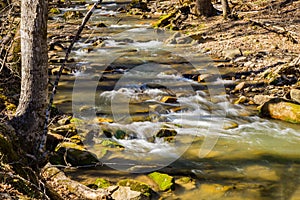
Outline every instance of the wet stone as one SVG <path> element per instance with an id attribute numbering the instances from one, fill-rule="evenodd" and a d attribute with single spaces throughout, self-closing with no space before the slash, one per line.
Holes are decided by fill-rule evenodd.
<path id="1" fill-rule="evenodd" d="M 176 136 L 177 134 L 176 130 L 167 128 L 164 128 L 160 130 L 156 135 L 156 137 L 162 138 L 163 137 L 167 137 Z"/>
<path id="2" fill-rule="evenodd" d="M 262 105 L 263 104 L 271 99 L 272 99 L 272 97 L 268 95 L 255 95 L 253 99 L 254 103 L 258 105 Z"/>
<path id="3" fill-rule="evenodd" d="M 223 54 L 225 58 L 226 59 L 230 59 L 230 60 L 235 58 L 239 56 L 242 56 L 242 54 L 241 50 L 237 48 L 238 49 L 233 49 L 225 50 L 224 49 Z"/>
<path id="4" fill-rule="evenodd" d="M 298 89 L 291 89 L 290 94 L 292 100 L 298 103 L 300 103 L 300 90 Z"/>

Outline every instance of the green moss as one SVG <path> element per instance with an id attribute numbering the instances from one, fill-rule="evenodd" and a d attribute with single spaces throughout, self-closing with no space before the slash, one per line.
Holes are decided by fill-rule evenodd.
<path id="1" fill-rule="evenodd" d="M 153 25 L 154 28 L 162 27 L 166 27 L 166 26 L 170 25 L 171 20 L 172 16 L 173 18 L 177 12 L 176 10 L 176 12 L 172 12 L 166 15 L 162 15 L 159 20 L 155 23 Z"/>
<path id="2" fill-rule="evenodd" d="M 104 140 L 101 142 L 101 146 L 102 145 L 106 147 L 115 148 L 115 147 L 120 148 L 125 148 L 123 146 L 114 141 L 110 140 Z"/>
<path id="3" fill-rule="evenodd" d="M 83 123 L 83 120 L 82 120 L 78 118 L 73 118 L 69 121 L 72 123 Z"/>
<path id="4" fill-rule="evenodd" d="M 51 8 L 49 12 L 49 13 L 56 14 L 60 14 L 61 13 L 60 9 L 56 8 Z"/>
<path id="5" fill-rule="evenodd" d="M 110 186 L 110 182 L 105 179 L 101 178 L 97 178 L 94 184 L 99 188 L 106 188 Z"/>
<path id="6" fill-rule="evenodd" d="M 151 191 L 152 191 L 150 187 L 150 186 L 146 185 L 148 184 L 142 183 L 140 182 L 135 180 L 129 179 L 124 179 L 126 180 L 122 180 L 118 182 L 119 187 L 120 186 L 123 186 L 130 187 L 131 190 L 140 192 L 144 195 L 148 197 L 151 197 Z"/>
<path id="7" fill-rule="evenodd" d="M 181 184 L 186 184 L 192 182 L 192 179 L 189 177 L 180 177 L 182 178 L 178 179 L 178 182 L 183 183 Z"/>
<path id="8" fill-rule="evenodd" d="M 174 178 L 166 174 L 163 174 L 158 172 L 154 172 L 148 175 L 158 186 L 161 191 L 172 190 L 174 189 Z"/>

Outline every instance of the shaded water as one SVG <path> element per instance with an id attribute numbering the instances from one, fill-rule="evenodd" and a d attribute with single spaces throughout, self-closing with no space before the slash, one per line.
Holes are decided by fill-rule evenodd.
<path id="1" fill-rule="evenodd" d="M 299 141 L 300 139 L 299 126 L 281 122 L 262 119 L 254 115 L 252 111 L 242 106 L 232 105 L 225 93 L 225 85 L 234 84 L 221 78 L 225 71 L 215 68 L 209 57 L 203 54 L 193 45 L 168 45 L 164 42 L 173 34 L 168 32 L 152 30 L 149 25 L 150 21 L 140 19 L 119 14 L 117 18 L 108 17 L 118 5 L 112 2 L 96 12 L 92 20 L 107 23 L 109 28 L 100 28 L 92 27 L 93 34 L 83 36 L 82 41 L 76 45 L 72 55 L 78 62 L 78 71 L 71 76 L 64 77 L 60 84 L 57 100 L 58 107 L 67 112 L 73 112 L 75 117 L 82 120 L 77 127 L 82 136 L 88 138 L 84 142 L 87 148 L 98 156 L 106 167 L 72 171 L 68 172 L 73 178 L 88 184 L 99 177 L 105 177 L 114 183 L 122 178 L 131 177 L 149 184 L 154 184 L 144 175 L 156 169 L 176 177 L 189 176 L 196 180 L 192 187 L 176 185 L 174 193 L 163 194 L 168 199 L 300 199 L 299 175 L 300 151 Z M 104 154 L 101 142 L 109 136 L 104 134 L 105 129 L 115 133 L 120 130 L 126 133 L 126 137 L 118 140 L 115 136 L 110 139 L 125 147 L 123 150 L 110 149 Z M 154 136 L 162 129 L 174 130 L 178 134 L 168 140 Z M 87 52 L 85 48 L 91 47 L 94 39 L 104 38 L 104 44 Z M 197 82 L 195 78 L 201 74 L 209 74 L 212 80 L 205 82 Z M 103 122 L 99 125 L 98 120 L 113 120 L 113 123 Z M 118 24 L 114 24 L 118 18 L 123 18 Z"/>

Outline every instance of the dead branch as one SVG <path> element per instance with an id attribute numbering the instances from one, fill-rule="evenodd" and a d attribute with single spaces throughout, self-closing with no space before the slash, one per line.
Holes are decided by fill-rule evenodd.
<path id="1" fill-rule="evenodd" d="M 50 187 L 51 190 L 56 191 L 59 195 L 66 195 L 68 196 L 70 194 L 74 195 L 80 199 L 88 199 L 92 200 L 105 199 L 109 199 L 110 196 L 113 191 L 111 191 L 108 189 L 99 189 L 95 190 L 91 189 L 84 185 L 83 185 L 76 181 L 72 180 L 65 175 L 61 170 L 48 164 L 44 168 L 41 173 L 43 178 L 45 179 L 47 187 Z M 65 191 L 61 188 L 67 188 L 67 191 Z M 60 193 L 64 192 L 64 194 L 62 194 Z M 65 194 L 66 192 L 69 194 Z"/>
<path id="2" fill-rule="evenodd" d="M 250 22 L 252 26 L 258 26 L 267 30 L 271 32 L 273 32 L 279 35 L 281 35 L 285 37 L 294 44 L 298 44 L 298 42 L 293 36 L 292 37 L 293 33 L 287 30 L 283 27 L 273 25 L 269 23 L 262 22 L 256 21 L 250 19 L 249 22 Z"/>

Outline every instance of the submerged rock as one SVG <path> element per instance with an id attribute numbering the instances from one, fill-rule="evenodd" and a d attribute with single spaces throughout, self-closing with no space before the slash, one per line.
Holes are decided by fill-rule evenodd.
<path id="1" fill-rule="evenodd" d="M 162 191 L 173 190 L 174 188 L 174 179 L 173 177 L 168 175 L 169 174 L 165 174 L 157 172 L 154 172 L 148 175 L 158 186 L 160 191 Z"/>
<path id="2" fill-rule="evenodd" d="M 261 116 L 265 117 L 269 117 L 275 119 L 277 119 L 293 123 L 300 123 L 300 105 L 280 98 L 274 98 L 276 99 L 272 99 L 265 103 L 261 106 L 260 111 Z"/>
<path id="3" fill-rule="evenodd" d="M 180 178 L 176 180 L 175 179 L 175 183 L 181 186 L 187 190 L 191 190 L 196 188 L 196 183 L 195 179 L 193 179 L 189 177 L 182 177 Z"/>

